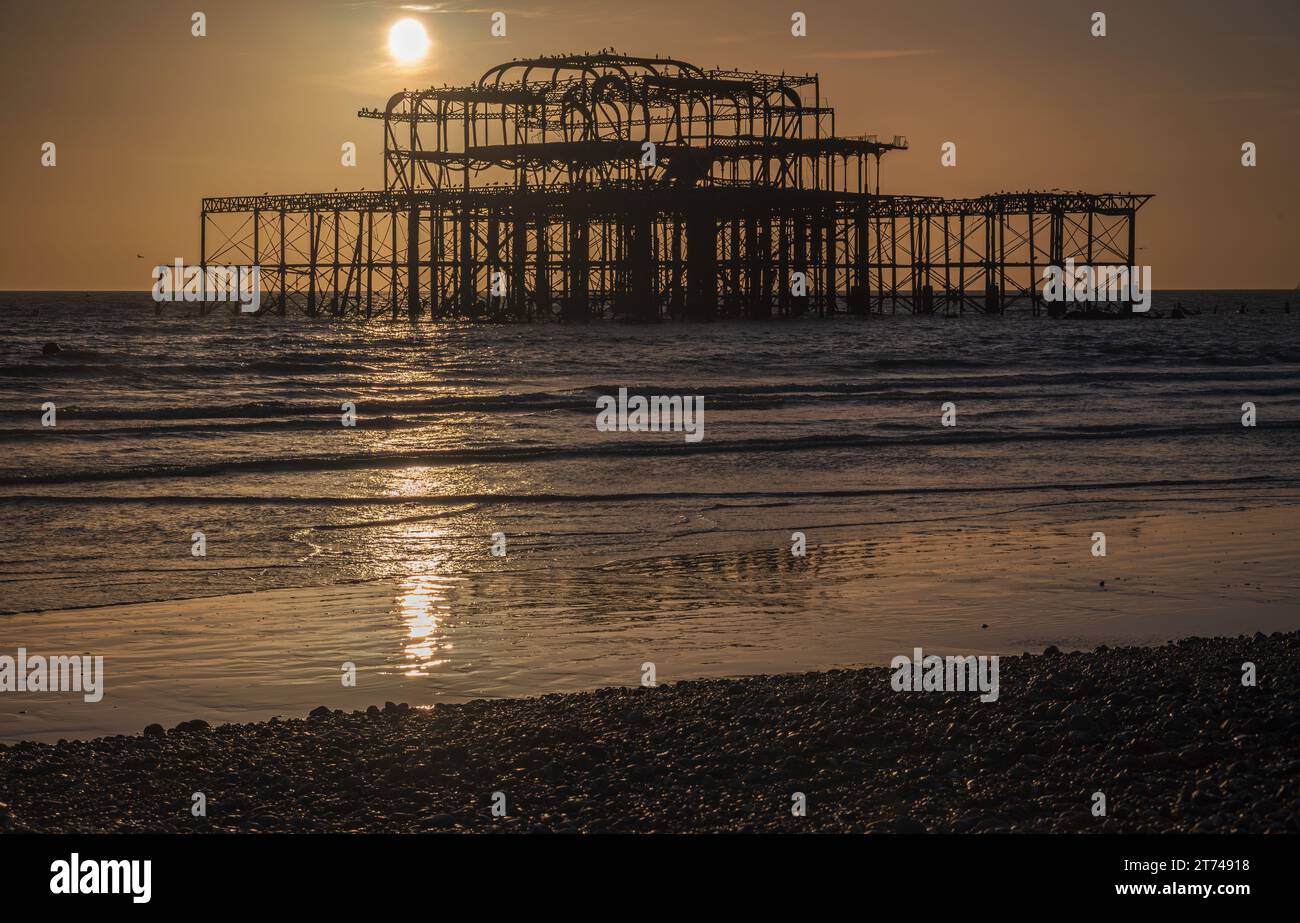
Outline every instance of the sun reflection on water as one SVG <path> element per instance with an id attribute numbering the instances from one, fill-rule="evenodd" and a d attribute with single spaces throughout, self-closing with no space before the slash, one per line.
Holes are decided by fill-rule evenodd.
<path id="1" fill-rule="evenodd" d="M 447 640 L 447 622 L 451 608 L 447 601 L 447 591 L 450 581 L 427 573 L 412 574 L 404 579 L 396 603 L 404 634 L 402 642 L 404 661 L 400 668 L 403 675 L 414 677 L 430 675 L 435 668 L 447 662 L 447 654 L 453 645 Z"/>
<path id="2" fill-rule="evenodd" d="M 448 491 L 474 493 L 483 491 L 486 487 L 471 475 L 423 466 L 412 466 L 385 472 L 374 488 L 382 495 L 412 499 L 412 505 L 395 516 L 390 510 L 382 514 L 391 520 L 369 535 L 373 556 L 392 561 L 392 572 L 403 575 L 393 602 L 393 613 L 399 626 L 399 652 L 390 659 L 391 668 L 405 677 L 428 677 L 451 661 L 452 599 L 454 588 L 465 580 L 463 536 L 466 526 L 459 518 L 473 510 L 473 504 L 431 502 L 425 507 L 419 498 L 438 496 Z"/>

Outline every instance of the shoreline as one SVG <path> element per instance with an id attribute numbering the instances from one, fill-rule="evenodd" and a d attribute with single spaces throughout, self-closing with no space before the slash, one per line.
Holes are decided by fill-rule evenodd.
<path id="1" fill-rule="evenodd" d="M 1293 541 L 1300 540 L 1294 505 L 1217 508 L 1121 514 L 1122 510 L 1030 510 L 980 527 L 962 519 L 917 530 L 880 526 L 865 538 L 858 527 L 810 529 L 807 558 L 788 556 L 789 519 L 768 522 L 771 532 L 701 548 L 689 538 L 652 556 L 634 549 L 592 576 L 580 555 L 557 561 L 545 548 L 516 543 L 510 566 L 497 571 L 462 571 L 459 564 L 421 558 L 402 579 L 257 590 L 241 594 L 0 617 L 0 653 L 104 655 L 104 701 L 86 704 L 77 693 L 0 694 L 0 742 L 95 738 L 198 718 L 214 724 L 303 715 L 321 704 L 350 711 L 388 700 L 422 706 L 640 684 L 642 662 L 654 661 L 660 682 L 879 666 L 917 646 L 936 653 L 1012 656 L 1027 651 L 1160 644 L 1169 637 L 1300 630 L 1295 598 Z M 1111 535 L 1110 557 L 1089 555 L 1088 536 L 1098 527 Z M 340 685 L 341 666 L 356 664 L 356 685 Z M 597 603 L 590 593 L 593 578 L 602 589 Z"/>
<path id="2" fill-rule="evenodd" d="M 1000 698 L 983 704 L 976 693 L 895 693 L 887 667 L 714 679 L 413 708 L 393 704 L 350 713 L 319 707 L 308 718 L 180 729 L 52 744 L 25 742 L 0 748 L 0 830 L 41 832 L 384 831 L 717 832 L 1300 832 L 1300 631 L 1207 639 L 1192 637 L 1158 647 L 1121 647 L 1001 658 Z M 207 817 L 191 816 L 191 794 L 202 791 L 207 799 Z M 792 793 L 807 797 L 807 817 L 791 816 Z M 508 816 L 492 815 L 493 792 L 505 792 Z M 1255 663 L 1257 685 L 1242 685 L 1242 663 Z M 1107 816 L 1093 816 L 1094 792 L 1106 795 Z"/>

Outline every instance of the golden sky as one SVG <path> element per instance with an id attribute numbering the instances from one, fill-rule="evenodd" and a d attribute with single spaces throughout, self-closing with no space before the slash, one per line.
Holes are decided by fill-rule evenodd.
<path id="1" fill-rule="evenodd" d="M 1300 4 L 1287 0 L 714 0 L 399 3 L 373 0 L 5 0 L 0 38 L 4 141 L 0 148 L 0 289 L 149 289 L 153 265 L 198 258 L 198 207 L 203 196 L 380 188 L 383 123 L 355 118 L 360 107 L 380 107 L 397 88 L 470 83 L 492 64 L 515 57 L 612 48 L 629 54 L 668 55 L 703 66 L 818 73 L 842 134 L 908 135 L 912 150 L 885 158 L 883 192 L 960 196 L 1027 188 L 1156 193 L 1138 218 L 1139 263 L 1152 265 L 1155 288 L 1293 288 L 1300 283 Z M 427 61 L 407 69 L 394 64 L 386 48 L 387 29 L 405 15 L 422 20 L 434 42 Z M 348 139 L 358 144 L 358 166 L 342 167 L 339 146 Z M 790 15 L 796 9 L 807 14 L 808 36 L 790 36 Z M 197 8 L 207 16 L 207 37 L 191 37 L 191 15 Z M 1107 13 L 1107 37 L 1089 35 L 1093 10 Z M 957 167 L 940 166 L 940 144 L 957 143 Z M 1259 166 L 1241 167 L 1242 142 L 1257 144 Z M 41 144 L 57 143 L 57 167 L 41 167 Z M 490 36 L 490 15 L 506 12 L 507 36 Z"/>

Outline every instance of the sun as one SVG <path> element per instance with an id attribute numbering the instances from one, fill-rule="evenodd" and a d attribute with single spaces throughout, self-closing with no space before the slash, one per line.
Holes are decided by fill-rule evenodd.
<path id="1" fill-rule="evenodd" d="M 407 18 L 395 23 L 390 29 L 388 35 L 388 46 L 390 54 L 401 64 L 413 64 L 423 59 L 429 51 L 431 41 L 423 25 L 415 19 Z"/>

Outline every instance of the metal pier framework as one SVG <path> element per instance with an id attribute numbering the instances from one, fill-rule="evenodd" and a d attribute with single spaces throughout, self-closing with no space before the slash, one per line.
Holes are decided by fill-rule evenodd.
<path id="1" fill-rule="evenodd" d="M 704 70 L 678 60 L 597 54 L 512 61 L 489 69 L 474 86 L 398 92 L 382 110 L 361 110 L 360 117 L 384 122 L 384 191 L 204 198 L 201 219 L 201 265 L 260 266 L 264 311 L 332 318 L 397 317 L 502 321 L 712 319 L 835 314 L 1000 312 L 1016 302 L 1041 308 L 1042 271 L 1047 265 L 1134 266 L 1135 216 L 1150 195 L 1022 192 L 958 199 L 880 193 L 881 160 L 889 152 L 908 149 L 905 137 L 837 136 L 834 110 L 823 104 L 818 76 Z"/>

